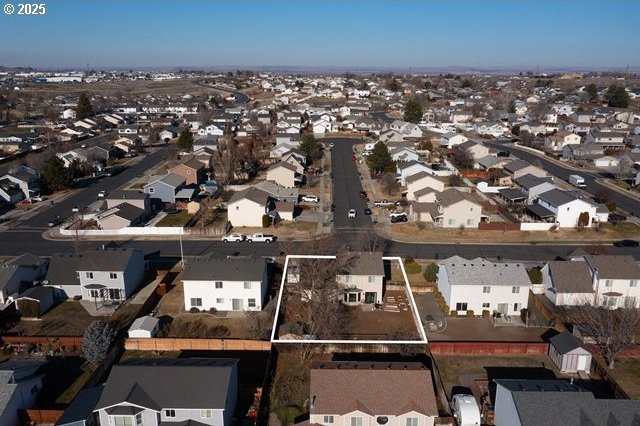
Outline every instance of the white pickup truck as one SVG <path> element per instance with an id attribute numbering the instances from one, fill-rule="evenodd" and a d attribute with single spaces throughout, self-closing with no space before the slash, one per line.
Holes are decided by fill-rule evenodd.
<path id="1" fill-rule="evenodd" d="M 277 238 L 273 235 L 258 233 L 247 236 L 247 240 L 249 243 L 254 242 L 263 242 L 270 243 L 275 241 L 276 239 Z"/>

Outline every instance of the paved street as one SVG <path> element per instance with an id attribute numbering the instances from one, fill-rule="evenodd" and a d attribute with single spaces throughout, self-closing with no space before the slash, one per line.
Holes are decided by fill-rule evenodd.
<path id="1" fill-rule="evenodd" d="M 617 191 L 611 190 L 606 186 L 596 182 L 596 179 L 605 178 L 604 173 L 596 173 L 584 170 L 578 171 L 571 168 L 562 166 L 557 163 L 546 158 L 535 154 L 511 144 L 504 144 L 492 142 L 484 142 L 485 145 L 501 150 L 511 151 L 513 155 L 515 155 L 525 161 L 534 164 L 538 161 L 542 163 L 544 170 L 556 177 L 568 181 L 570 174 L 578 174 L 585 179 L 586 187 L 583 189 L 595 197 L 600 190 L 605 190 L 611 195 L 611 199 L 616 203 L 617 207 L 635 216 L 640 217 L 640 201 Z"/>

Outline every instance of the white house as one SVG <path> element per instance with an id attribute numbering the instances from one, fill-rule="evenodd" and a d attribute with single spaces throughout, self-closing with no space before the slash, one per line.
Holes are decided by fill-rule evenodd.
<path id="1" fill-rule="evenodd" d="M 597 206 L 582 199 L 576 198 L 569 193 L 558 189 L 552 189 L 538 195 L 537 204 L 543 207 L 555 215 L 555 220 L 559 227 L 572 228 L 577 226 L 581 214 L 586 212 L 588 216 L 585 226 L 592 226 L 596 217 Z"/>
<path id="2" fill-rule="evenodd" d="M 442 192 L 445 188 L 445 184 L 444 180 L 425 171 L 421 171 L 417 173 L 409 176 L 405 179 L 407 190 L 407 199 L 411 201 L 417 200 L 414 194 L 418 191 L 424 190 L 426 188 L 430 188 L 438 192 Z"/>
<path id="3" fill-rule="evenodd" d="M 269 194 L 262 190 L 251 187 L 244 190 L 234 193 L 229 202 L 227 210 L 228 220 L 235 227 L 262 227 L 262 216 L 269 212 L 270 197 Z"/>
<path id="4" fill-rule="evenodd" d="M 442 134 L 440 141 L 440 146 L 450 149 L 457 145 L 461 144 L 468 141 L 468 138 L 462 134 L 458 133 L 447 132 L 447 133 Z"/>
<path id="5" fill-rule="evenodd" d="M 221 136 L 224 134 L 224 130 L 214 125 L 206 125 L 208 126 L 199 128 L 197 132 L 199 136 Z"/>
<path id="6" fill-rule="evenodd" d="M 213 309 L 220 311 L 259 311 L 264 307 L 267 285 L 267 265 L 264 260 L 251 258 L 216 258 L 211 254 L 193 259 L 186 264 L 183 278 L 185 311 L 196 309 L 203 312 Z"/>
<path id="7" fill-rule="evenodd" d="M 438 287 L 451 311 L 455 311 L 459 314 L 465 314 L 472 310 L 476 316 L 484 310 L 505 315 L 519 315 L 521 310 L 527 307 L 529 291 L 531 283 L 523 263 L 510 262 L 494 263 L 482 258 L 467 260 L 457 255 L 439 262 Z"/>
<path id="8" fill-rule="evenodd" d="M 399 168 L 398 173 L 400 176 L 400 181 L 401 185 L 405 186 L 408 178 L 413 175 L 423 172 L 431 174 L 432 170 L 429 166 L 423 163 L 416 161 L 411 161 L 406 163 L 402 163 L 398 166 Z"/>
<path id="9" fill-rule="evenodd" d="M 349 268 L 348 274 L 338 275 L 337 280 L 344 287 L 343 302 L 348 305 L 353 305 L 381 303 L 383 299 L 383 285 L 385 273 L 381 252 L 359 252 L 357 253 L 350 253 L 354 258 L 354 262 Z"/>
<path id="10" fill-rule="evenodd" d="M 327 362 L 313 363 L 310 370 L 310 424 L 326 426 L 433 426 L 438 413 L 436 399 L 430 370 L 420 363 L 414 362 Z"/>

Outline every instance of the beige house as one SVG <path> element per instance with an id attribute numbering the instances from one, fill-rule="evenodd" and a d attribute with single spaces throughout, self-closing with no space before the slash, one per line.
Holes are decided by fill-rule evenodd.
<path id="1" fill-rule="evenodd" d="M 145 211 L 131 204 L 124 202 L 95 216 L 96 223 L 100 229 L 107 230 L 116 230 L 135 225 L 141 223 L 145 215 Z"/>
<path id="2" fill-rule="evenodd" d="M 345 287 L 342 302 L 348 305 L 357 305 L 364 304 L 381 303 L 383 299 L 384 266 L 381 252 L 358 252 L 349 254 L 355 256 L 353 264 L 349 269 L 349 274 L 337 275 L 337 281 Z"/>
<path id="3" fill-rule="evenodd" d="M 407 194 L 407 199 L 411 201 L 415 200 L 415 192 L 426 188 L 430 188 L 438 192 L 444 191 L 445 187 L 445 182 L 440 178 L 423 171 L 421 171 L 406 178 Z"/>
<path id="4" fill-rule="evenodd" d="M 476 161 L 486 156 L 490 155 L 490 148 L 472 141 L 467 141 L 459 145 L 461 148 L 466 149 L 473 158 Z"/>
<path id="5" fill-rule="evenodd" d="M 522 176 L 529 174 L 533 175 L 537 177 L 547 177 L 547 172 L 541 168 L 530 164 L 525 162 L 521 160 L 514 160 L 504 165 L 503 169 L 506 173 L 510 174 L 513 180 L 517 179 Z"/>
<path id="6" fill-rule="evenodd" d="M 262 227 L 262 216 L 268 212 L 271 201 L 269 194 L 264 191 L 252 187 L 247 189 L 234 193 L 228 204 L 228 221 L 235 227 Z"/>
<path id="7" fill-rule="evenodd" d="M 303 161 L 299 157 L 292 153 L 290 153 L 282 157 L 282 162 L 288 164 L 289 164 L 295 167 L 295 171 L 300 175 L 304 174 L 304 165 Z"/>
<path id="8" fill-rule="evenodd" d="M 479 223 L 487 216 L 482 215 L 482 204 L 469 194 L 461 192 L 456 189 L 451 188 L 436 195 L 436 202 L 424 203 L 415 202 L 410 205 L 410 215 L 413 220 L 432 223 L 436 226 L 446 228 L 458 228 L 462 226 L 473 229 L 477 228 Z"/>
<path id="9" fill-rule="evenodd" d="M 107 210 L 118 206 L 121 204 L 126 203 L 134 206 L 146 211 L 150 211 L 150 200 L 148 194 L 142 192 L 117 190 L 108 193 L 105 199 L 107 206 Z"/>
<path id="10" fill-rule="evenodd" d="M 434 189 L 430 187 L 425 187 L 413 193 L 413 197 L 414 201 L 421 203 L 435 203 L 438 192 Z"/>
<path id="11" fill-rule="evenodd" d="M 295 203 L 291 202 L 283 201 L 275 201 L 275 210 L 270 211 L 270 214 L 277 222 L 281 220 L 292 221 L 294 218 Z"/>
<path id="12" fill-rule="evenodd" d="M 279 162 L 269 167 L 267 171 L 266 180 L 271 181 L 285 188 L 292 188 L 298 186 L 300 183 L 300 175 L 297 171 L 297 168 L 292 164 L 285 162 Z"/>

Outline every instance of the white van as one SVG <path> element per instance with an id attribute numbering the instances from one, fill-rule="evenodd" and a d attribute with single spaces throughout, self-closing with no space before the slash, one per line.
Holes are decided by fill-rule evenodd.
<path id="1" fill-rule="evenodd" d="M 480 426 L 481 422 L 480 409 L 475 399 L 472 395 L 464 394 L 453 395 L 452 401 L 453 409 L 453 414 L 458 426 Z"/>

